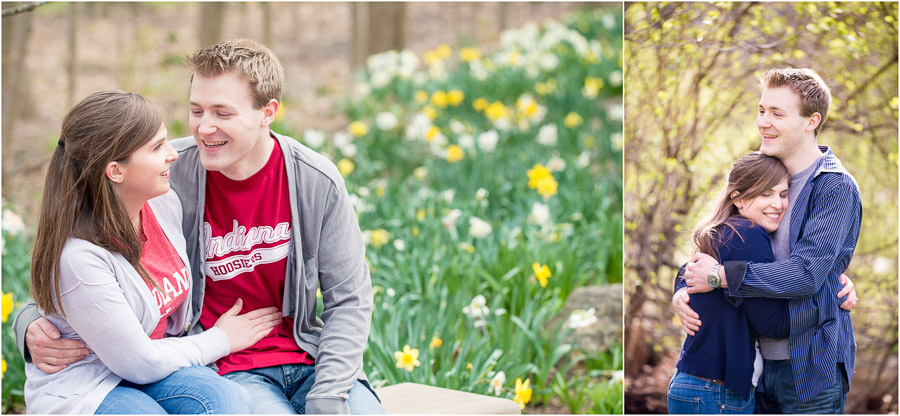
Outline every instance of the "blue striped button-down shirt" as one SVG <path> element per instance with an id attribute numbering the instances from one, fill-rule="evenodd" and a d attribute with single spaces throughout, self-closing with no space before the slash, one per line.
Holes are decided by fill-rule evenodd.
<path id="1" fill-rule="evenodd" d="M 850 313 L 839 308 L 844 299 L 834 296 L 843 287 L 838 276 L 847 269 L 855 250 L 860 230 L 862 207 L 859 189 L 854 178 L 843 167 L 839 160 L 827 146 L 819 146 L 824 154 L 817 162 L 817 167 L 803 187 L 797 199 L 791 202 L 790 241 L 791 256 L 787 259 L 771 263 L 725 262 L 726 276 L 731 295 L 738 297 L 767 297 L 790 298 L 791 332 L 789 342 L 792 371 L 799 402 L 804 403 L 815 397 L 834 382 L 837 363 L 844 363 L 848 379 L 852 378 L 856 348 Z"/>

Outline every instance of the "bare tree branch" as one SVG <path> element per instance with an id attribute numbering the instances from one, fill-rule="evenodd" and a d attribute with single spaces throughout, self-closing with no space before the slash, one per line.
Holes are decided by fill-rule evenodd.
<path id="1" fill-rule="evenodd" d="M 2 12 L 2 18 L 4 18 L 17 14 L 31 11 L 40 6 L 50 2 L 33 2 L 31 3 L 27 3 L 23 5 L 16 7 L 4 9 Z"/>

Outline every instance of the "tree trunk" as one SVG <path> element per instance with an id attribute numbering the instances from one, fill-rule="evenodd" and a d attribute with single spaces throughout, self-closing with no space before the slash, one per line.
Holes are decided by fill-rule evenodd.
<path id="1" fill-rule="evenodd" d="M 68 107 L 72 107 L 75 105 L 77 86 L 77 64 L 78 60 L 77 45 L 77 41 L 79 14 L 80 7 L 79 3 L 74 2 L 69 4 L 68 29 L 67 41 L 69 54 L 67 64 L 68 88 L 67 95 Z"/>
<path id="2" fill-rule="evenodd" d="M 365 64 L 366 56 L 368 45 L 366 35 L 368 32 L 368 22 L 367 15 L 369 3 L 350 2 L 352 19 L 351 26 L 351 65 L 353 69 Z"/>
<path id="3" fill-rule="evenodd" d="M 397 2 L 385 2 L 383 3 L 371 3 L 367 5 L 368 11 L 368 46 L 366 52 L 366 56 L 389 50 L 400 50 L 405 47 L 406 17 L 406 4 Z"/>
<path id="4" fill-rule="evenodd" d="M 28 88 L 28 77 L 24 70 L 27 53 L 27 46 L 31 31 L 32 13 L 21 13 L 3 19 L 2 30 L 2 74 L 2 137 L 12 138 L 17 118 L 26 117 L 33 113 L 31 106 L 30 88 Z M 13 3 L 8 6 L 16 8 L 17 4 Z"/>
<path id="5" fill-rule="evenodd" d="M 272 10 L 271 3 L 267 2 L 261 2 L 260 5 L 262 7 L 263 19 L 262 26 L 263 24 L 263 37 L 262 41 L 268 48 L 273 49 L 272 28 Z"/>
<path id="6" fill-rule="evenodd" d="M 198 48 L 203 49 L 214 45 L 222 40 L 222 32 L 227 4 L 215 2 L 205 2 L 200 4 L 198 20 Z"/>

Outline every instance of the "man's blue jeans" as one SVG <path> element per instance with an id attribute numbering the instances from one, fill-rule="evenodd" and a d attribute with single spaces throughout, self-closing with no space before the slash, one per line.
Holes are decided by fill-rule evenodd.
<path id="1" fill-rule="evenodd" d="M 846 379 L 844 372 L 843 364 L 838 363 L 834 383 L 808 402 L 801 404 L 798 401 L 790 360 L 765 360 L 763 375 L 760 381 L 763 385 L 765 392 L 757 393 L 756 413 L 774 414 L 778 413 L 793 414 L 843 414 L 847 396 Z"/>
<path id="2" fill-rule="evenodd" d="M 669 384 L 667 392 L 668 414 L 753 414 L 755 398 L 751 391 L 750 398 L 746 400 L 722 386 L 677 370 Z"/>
<path id="3" fill-rule="evenodd" d="M 256 414 L 305 414 L 306 398 L 314 383 L 315 373 L 315 365 L 297 364 L 288 364 L 227 373 L 224 377 L 237 383 L 244 387 L 250 397 L 251 413 Z M 382 406 L 372 391 L 360 381 L 356 381 L 349 393 L 348 404 L 351 414 L 385 414 Z"/>
<path id="4" fill-rule="evenodd" d="M 108 394 L 94 414 L 245 414 L 250 412 L 249 397 L 244 389 L 236 383 L 220 376 L 211 368 L 200 366 L 184 368 L 157 382 L 143 385 L 138 385 L 124 380 Z"/>

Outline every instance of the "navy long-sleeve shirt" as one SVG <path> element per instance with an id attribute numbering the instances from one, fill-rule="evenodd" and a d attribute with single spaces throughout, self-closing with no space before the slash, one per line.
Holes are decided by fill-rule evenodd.
<path id="1" fill-rule="evenodd" d="M 703 378 L 723 380 L 726 389 L 749 400 L 751 390 L 756 339 L 758 334 L 773 338 L 784 338 L 790 335 L 790 320 L 787 300 L 766 298 L 745 298 L 738 307 L 727 298 L 723 289 L 717 289 L 710 292 L 690 295 L 690 307 L 701 316 L 703 324 L 694 336 L 688 335 L 685 340 L 677 366 L 680 371 Z M 737 234 L 728 226 L 719 226 L 717 239 L 720 262 L 737 260 L 766 263 L 774 261 L 770 240 L 764 229 L 743 217 L 735 216 L 727 221 L 736 228 Z M 676 279 L 675 291 L 685 286 L 682 267 Z"/>

